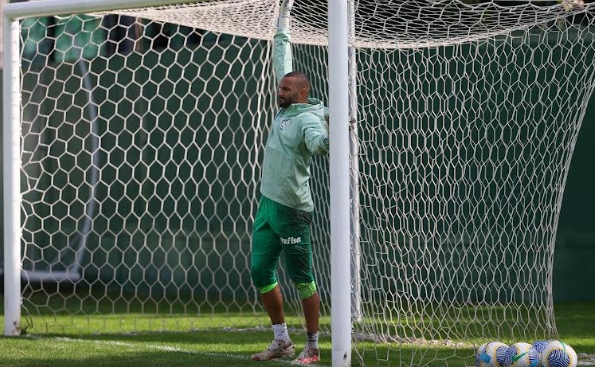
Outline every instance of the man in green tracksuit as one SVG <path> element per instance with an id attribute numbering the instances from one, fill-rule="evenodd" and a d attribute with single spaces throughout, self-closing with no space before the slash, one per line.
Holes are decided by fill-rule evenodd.
<path id="1" fill-rule="evenodd" d="M 328 154 L 329 147 L 326 109 L 321 101 L 309 97 L 310 83 L 306 75 L 292 71 L 292 60 L 289 29 L 289 14 L 293 0 L 285 0 L 281 6 L 277 30 L 274 40 L 274 67 L 279 84 L 278 97 L 280 108 L 272 124 L 265 150 L 261 187 L 261 197 L 253 228 L 251 262 L 251 274 L 253 282 L 258 289 L 272 323 L 274 340 L 266 350 L 251 357 L 258 361 L 294 356 L 295 348 L 288 334 L 284 318 L 282 294 L 277 281 L 276 270 L 279 258 L 283 254 L 289 276 L 297 288 L 302 304 L 306 322 L 307 336 L 306 346 L 294 362 L 298 364 L 310 364 L 319 362 L 318 334 L 320 301 L 313 275 L 310 227 L 314 207 L 309 185 L 311 160 L 314 154 Z"/>

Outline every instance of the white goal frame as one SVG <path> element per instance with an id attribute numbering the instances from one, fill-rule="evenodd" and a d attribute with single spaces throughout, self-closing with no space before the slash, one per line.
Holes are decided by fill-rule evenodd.
<path id="1" fill-rule="evenodd" d="M 193 2 L 186 0 L 132 0 L 125 3 L 118 0 L 87 0 L 83 2 L 68 0 L 47 0 L 49 1 L 8 4 L 4 7 L 3 18 L 4 44 L 4 63 L 3 100 L 5 107 L 3 112 L 4 146 L 4 217 L 5 233 L 4 237 L 5 317 L 4 334 L 8 336 L 20 335 L 21 315 L 21 275 L 22 269 L 20 255 L 21 220 L 20 205 L 21 201 L 20 182 L 21 138 L 19 38 L 19 19 L 66 13 L 84 13 L 178 4 Z M 330 182 L 331 189 L 331 287 L 333 350 L 333 366 L 349 366 L 351 362 L 351 312 L 350 231 L 344 231 L 351 226 L 350 209 L 350 167 L 349 158 L 350 146 L 348 125 L 349 121 L 348 12 L 347 0 L 329 0 L 329 61 L 334 65 L 330 73 L 330 113 L 333 117 L 333 128 L 330 134 L 331 146 Z M 65 271 L 64 277 L 76 276 Z"/>

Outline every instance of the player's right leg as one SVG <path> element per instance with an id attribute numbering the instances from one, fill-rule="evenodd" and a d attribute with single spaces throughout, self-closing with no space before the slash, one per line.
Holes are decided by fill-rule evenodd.
<path id="1" fill-rule="evenodd" d="M 274 339 L 266 350 L 262 352 L 252 355 L 252 360 L 258 361 L 269 360 L 277 358 L 293 357 L 295 353 L 295 348 L 287 332 L 287 327 L 285 323 L 283 308 L 283 299 L 277 282 L 276 269 L 282 248 L 279 236 L 271 228 L 270 222 L 277 214 L 275 205 L 277 204 L 264 197 L 260 201 L 253 228 L 251 259 L 251 277 L 260 294 L 271 321 L 274 334 Z"/>
<path id="2" fill-rule="evenodd" d="M 263 351 L 252 355 L 251 359 L 254 361 L 264 361 L 271 360 L 279 358 L 292 358 L 295 354 L 295 347 L 290 339 L 287 341 L 274 339 L 268 347 Z"/>

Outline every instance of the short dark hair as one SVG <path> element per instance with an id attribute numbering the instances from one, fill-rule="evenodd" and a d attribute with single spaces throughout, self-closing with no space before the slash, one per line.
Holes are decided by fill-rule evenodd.
<path id="1" fill-rule="evenodd" d="M 290 77 L 295 78 L 301 88 L 306 88 L 308 95 L 311 88 L 311 83 L 308 77 L 305 73 L 298 71 L 292 71 L 288 73 L 283 77 Z"/>

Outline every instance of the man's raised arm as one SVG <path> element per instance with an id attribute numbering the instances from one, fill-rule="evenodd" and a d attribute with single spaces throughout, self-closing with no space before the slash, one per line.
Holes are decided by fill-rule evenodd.
<path id="1" fill-rule="evenodd" d="M 294 0 L 283 0 L 280 6 L 277 24 L 277 31 L 274 37 L 274 41 L 273 60 L 277 83 L 278 85 L 282 78 L 289 72 L 293 71 L 291 46 L 290 25 L 290 14 Z"/>

